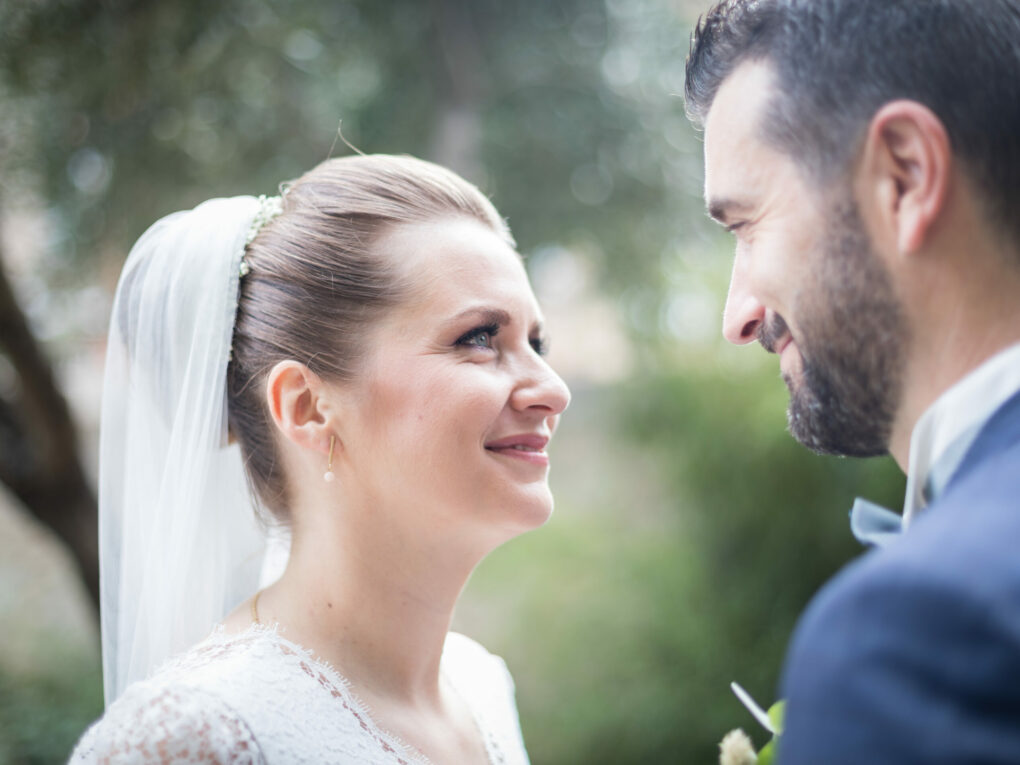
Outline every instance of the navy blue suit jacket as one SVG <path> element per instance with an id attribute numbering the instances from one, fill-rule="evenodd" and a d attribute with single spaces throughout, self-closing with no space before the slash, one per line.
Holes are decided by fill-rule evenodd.
<path id="1" fill-rule="evenodd" d="M 907 532 L 886 547 L 867 554 L 850 565 L 819 593 L 798 625 L 785 665 L 782 693 L 787 700 L 787 726 L 778 752 L 781 765 L 868 765 L 920 763 L 1020 763 L 1020 394 L 1015 395 L 987 422 L 942 495 L 917 517 Z"/>

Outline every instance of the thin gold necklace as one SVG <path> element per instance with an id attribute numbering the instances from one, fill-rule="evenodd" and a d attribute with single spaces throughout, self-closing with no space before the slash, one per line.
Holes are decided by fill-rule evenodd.
<path id="1" fill-rule="evenodd" d="M 251 617 L 253 622 L 257 625 L 261 625 L 257 609 L 257 605 L 259 598 L 263 591 L 262 588 L 255 593 L 251 605 Z"/>

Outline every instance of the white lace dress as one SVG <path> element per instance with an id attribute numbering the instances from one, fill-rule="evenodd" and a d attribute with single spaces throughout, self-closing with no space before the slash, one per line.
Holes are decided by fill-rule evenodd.
<path id="1" fill-rule="evenodd" d="M 344 678 L 305 649 L 281 637 L 275 629 L 254 626 L 242 634 L 229 635 L 221 630 L 170 662 L 146 680 L 132 684 L 82 738 L 71 757 L 71 763 L 273 763 L 368 763 L 384 765 L 418 765 L 429 762 L 418 752 L 375 724 L 365 706 L 354 696 Z M 513 682 L 503 661 L 467 637 L 449 633 L 441 662 L 441 673 L 470 708 L 483 736 L 490 763 L 516 765 L 528 763 L 515 707 Z"/>

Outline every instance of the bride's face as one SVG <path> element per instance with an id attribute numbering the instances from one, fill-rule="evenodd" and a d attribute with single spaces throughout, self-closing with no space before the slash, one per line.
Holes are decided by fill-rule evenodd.
<path id="1" fill-rule="evenodd" d="M 549 459 L 546 448 L 570 396 L 566 385 L 544 360 L 542 318 L 519 256 L 491 230 L 471 219 L 457 218 L 395 227 L 377 243 L 384 255 L 409 270 L 411 295 L 367 334 L 363 368 L 352 382 L 344 384 L 348 405 L 340 425 L 345 491 L 393 520 L 400 518 L 423 531 L 475 525 L 504 537 L 542 524 L 552 511 L 553 501 L 547 482 Z"/>

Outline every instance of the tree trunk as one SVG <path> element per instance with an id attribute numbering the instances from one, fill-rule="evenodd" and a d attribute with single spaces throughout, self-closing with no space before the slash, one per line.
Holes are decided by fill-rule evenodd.
<path id="1" fill-rule="evenodd" d="M 484 64 L 476 30 L 472 25 L 470 15 L 472 4 L 460 0 L 434 0 L 435 29 L 437 46 L 440 52 L 437 80 L 439 97 L 432 139 L 431 160 L 454 170 L 473 182 L 480 183 L 484 180 L 479 158 L 482 129 L 479 104 L 484 88 L 483 72 Z"/>
<path id="2" fill-rule="evenodd" d="M 0 392 L 0 479 L 36 518 L 54 531 L 71 552 L 98 617 L 99 589 L 97 502 L 79 456 L 77 431 L 65 399 L 57 386 L 51 365 L 30 330 L 5 272 L 3 252 L 0 252 L 0 351 L 15 373 L 16 385 Z"/>

